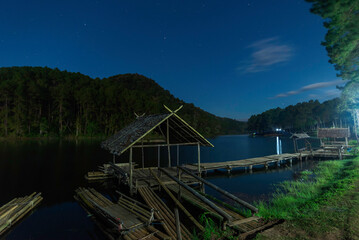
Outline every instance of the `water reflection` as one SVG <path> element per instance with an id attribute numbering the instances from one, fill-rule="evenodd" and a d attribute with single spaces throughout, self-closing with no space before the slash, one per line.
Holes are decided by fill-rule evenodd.
<path id="1" fill-rule="evenodd" d="M 42 192 L 44 200 L 32 215 L 28 217 L 16 227 L 13 231 L 8 234 L 7 239 L 104 239 L 103 235 L 73 198 L 75 189 L 80 186 L 91 186 L 103 192 L 110 192 L 114 185 L 110 183 L 104 184 L 98 183 L 89 185 L 83 176 L 89 171 L 96 170 L 97 166 L 112 160 L 112 155 L 100 148 L 100 140 L 78 140 L 74 141 L 66 140 L 42 140 L 10 141 L 4 141 L 0 143 L 0 206 L 15 197 L 29 194 L 35 191 Z M 279 168 L 271 167 L 267 172 L 254 168 L 252 175 L 242 170 L 234 171 L 229 175 L 224 172 L 216 172 L 210 173 L 205 177 L 210 181 L 228 191 L 250 202 L 268 198 L 273 190 L 273 184 L 286 180 L 295 179 L 297 171 L 312 167 L 312 161 L 295 163 L 292 168 L 286 165 Z M 274 136 L 269 138 L 261 137 L 254 138 L 242 135 L 238 136 L 222 136 L 209 140 L 214 144 L 215 148 L 201 148 L 201 162 L 213 162 L 234 160 L 276 154 L 277 148 L 277 140 Z M 197 162 L 197 147 L 179 147 L 180 164 Z M 145 148 L 145 167 L 156 166 L 158 157 L 157 149 Z M 293 142 L 287 138 L 281 138 L 281 148 L 283 152 L 293 152 Z M 167 166 L 167 148 L 162 148 L 160 152 L 161 166 Z M 135 162 L 141 167 L 141 150 L 137 148 L 134 152 Z M 176 147 L 171 147 L 171 154 L 172 164 L 175 164 L 177 156 Z M 124 154 L 116 160 L 124 162 L 128 162 L 128 155 Z M 221 198 L 217 193 L 208 188 L 206 192 Z"/>

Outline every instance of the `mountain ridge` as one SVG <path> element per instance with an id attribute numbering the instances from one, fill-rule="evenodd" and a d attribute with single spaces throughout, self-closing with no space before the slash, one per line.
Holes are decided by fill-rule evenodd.
<path id="1" fill-rule="evenodd" d="M 220 117 L 205 111 L 191 103 L 187 103 L 173 95 L 167 90 L 162 87 L 154 80 L 136 73 L 119 74 L 105 78 L 92 78 L 83 74 L 42 67 L 2 67 L 0 71 L 0 136 L 99 136 L 107 136 L 112 134 L 124 127 L 135 119 L 135 114 L 153 114 L 165 112 L 164 104 L 173 109 L 177 109 L 180 105 L 184 105 L 178 114 L 200 132 L 207 136 L 212 136 L 224 134 L 238 134 L 246 132 L 246 123 L 232 119 Z"/>

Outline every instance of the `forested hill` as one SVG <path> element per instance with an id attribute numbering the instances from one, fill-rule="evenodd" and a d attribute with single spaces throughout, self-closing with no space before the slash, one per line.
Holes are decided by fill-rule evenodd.
<path id="1" fill-rule="evenodd" d="M 45 67 L 13 67 L 9 68 L 0 68 L 0 136 L 92 136 L 113 134 L 135 119 L 134 111 L 138 114 L 153 114 L 166 112 L 163 103 L 172 109 L 177 109 L 180 105 L 184 105 L 178 114 L 206 136 L 212 136 L 220 134 L 238 134 L 246 131 L 246 123 L 226 118 L 221 118 L 202 110 L 175 97 L 152 80 L 139 74 L 123 74 L 103 79 L 94 79 L 79 73 L 73 73 Z"/>
<path id="2" fill-rule="evenodd" d="M 281 128 L 286 130 L 299 132 L 302 131 L 313 130 L 319 127 L 346 126 L 353 123 L 350 114 L 346 112 L 340 112 L 339 110 L 340 98 L 336 98 L 320 103 L 318 100 L 299 103 L 295 105 L 291 105 L 283 109 L 279 108 L 271 109 L 260 114 L 251 116 L 248 122 L 248 129 L 259 133 L 272 130 L 276 128 Z"/>

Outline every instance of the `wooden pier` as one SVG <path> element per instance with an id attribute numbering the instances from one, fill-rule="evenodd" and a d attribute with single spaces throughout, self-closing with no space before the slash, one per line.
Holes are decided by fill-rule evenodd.
<path id="1" fill-rule="evenodd" d="M 214 170 L 225 169 L 229 172 L 235 168 L 246 168 L 250 170 L 255 166 L 262 166 L 268 168 L 270 164 L 276 163 L 274 164 L 279 165 L 282 163 L 287 162 L 292 163 L 293 159 L 300 159 L 309 157 L 312 154 L 308 153 L 283 153 L 285 154 L 274 155 L 245 159 L 229 161 L 220 162 L 216 162 L 210 163 L 211 162 L 203 163 L 203 161 L 200 165 L 201 172 L 206 172 L 209 170 Z M 198 172 L 198 164 L 188 164 L 183 166 L 194 172 Z"/>
<path id="2" fill-rule="evenodd" d="M 41 193 L 37 193 L 35 192 L 31 194 L 31 195 L 19 198 L 16 198 L 4 205 L 0 208 L 0 236 L 12 227 L 18 222 L 22 219 L 38 205 L 43 199 L 41 196 Z"/>
<path id="3" fill-rule="evenodd" d="M 351 154 L 345 153 L 341 147 L 326 147 L 311 151 L 304 151 L 297 153 L 287 153 L 275 155 L 271 155 L 260 157 L 228 161 L 218 162 L 213 162 L 201 163 L 200 166 L 201 173 L 206 172 L 210 170 L 215 170 L 224 169 L 229 172 L 235 168 L 244 168 L 250 171 L 252 170 L 254 166 L 259 166 L 264 167 L 268 170 L 269 165 L 272 164 L 279 166 L 283 163 L 292 164 L 293 160 L 299 160 L 311 158 L 325 158 L 340 159 L 345 158 L 353 156 Z M 192 164 L 188 164 L 184 165 L 184 167 L 194 172 L 198 172 L 199 167 L 197 163 Z"/>

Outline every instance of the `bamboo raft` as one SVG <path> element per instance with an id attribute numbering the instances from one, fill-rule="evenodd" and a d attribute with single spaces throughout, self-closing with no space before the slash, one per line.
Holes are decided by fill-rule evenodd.
<path id="1" fill-rule="evenodd" d="M 106 231 L 106 235 L 111 239 L 117 239 L 121 237 L 128 240 L 141 239 L 151 239 L 155 240 L 160 239 L 170 239 L 167 235 L 149 225 L 154 221 L 154 209 L 151 209 L 145 205 L 138 202 L 122 194 L 117 204 L 112 202 L 94 189 L 80 188 L 76 190 L 75 200 L 76 198 L 89 214 L 94 214 L 96 217 L 95 221 L 100 227 L 102 229 Z M 109 227 L 108 229 L 99 222 L 105 222 Z"/>
<path id="2" fill-rule="evenodd" d="M 18 222 L 38 205 L 43 199 L 41 196 L 41 193 L 37 193 L 35 192 L 31 194 L 31 195 L 19 198 L 16 198 L 4 205 L 0 208 L 0 236 L 8 230 Z"/>
<path id="3" fill-rule="evenodd" d="M 139 194 L 140 194 L 146 203 L 149 206 L 158 210 L 155 214 L 156 218 L 158 219 L 162 219 L 163 223 L 163 226 L 167 234 L 173 239 L 177 239 L 176 226 L 175 215 L 160 198 L 154 192 L 151 188 L 147 187 L 142 187 L 138 189 Z M 182 224 L 180 224 L 180 228 L 182 239 L 191 239 L 192 235 L 186 227 Z"/>

